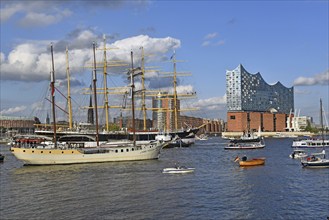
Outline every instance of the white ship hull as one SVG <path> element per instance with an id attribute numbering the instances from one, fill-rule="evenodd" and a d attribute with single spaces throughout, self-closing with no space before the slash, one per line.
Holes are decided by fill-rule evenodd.
<path id="1" fill-rule="evenodd" d="M 314 139 L 309 139 L 305 140 L 294 140 L 292 144 L 292 147 L 297 148 L 295 147 L 304 148 L 318 148 L 329 147 L 329 140 L 324 140 L 318 139 L 312 140 Z"/>
<path id="2" fill-rule="evenodd" d="M 158 159 L 162 148 L 164 145 L 164 143 L 156 143 L 151 145 L 135 146 L 127 146 L 106 148 L 84 149 L 62 149 L 56 148 L 48 149 L 30 148 L 26 148 L 12 147 L 11 150 L 17 159 L 21 160 L 27 165 L 47 165 L 66 164 L 89 163 L 105 162 L 128 161 L 146 160 L 153 159 Z"/>

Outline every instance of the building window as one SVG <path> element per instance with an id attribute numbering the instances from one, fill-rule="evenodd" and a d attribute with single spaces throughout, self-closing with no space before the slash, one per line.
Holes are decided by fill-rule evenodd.
<path id="1" fill-rule="evenodd" d="M 230 118 L 230 119 L 235 120 L 235 115 L 231 115 Z"/>

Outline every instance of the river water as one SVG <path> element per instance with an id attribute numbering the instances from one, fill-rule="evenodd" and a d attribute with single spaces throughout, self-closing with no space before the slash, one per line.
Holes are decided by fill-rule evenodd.
<path id="1" fill-rule="evenodd" d="M 135 219 L 257 219 L 326 219 L 329 214 L 329 169 L 311 169 L 303 168 L 298 160 L 290 159 L 288 155 L 292 152 L 291 144 L 293 139 L 266 139 L 266 147 L 260 150 L 238 151 L 230 151 L 224 150 L 226 141 L 216 136 L 206 141 L 199 141 L 191 147 L 184 148 L 163 149 L 159 160 L 71 165 L 41 166 L 25 166 L 10 153 L 8 146 L 2 145 L 0 149 L 5 156 L 5 160 L 0 166 L 1 177 L 0 192 L 0 219 Z M 266 157 L 266 165 L 250 168 L 240 168 L 233 160 L 235 156 L 245 154 L 249 157 Z M 191 174 L 162 174 L 162 169 L 166 167 L 172 167 L 176 162 L 197 169 Z"/>

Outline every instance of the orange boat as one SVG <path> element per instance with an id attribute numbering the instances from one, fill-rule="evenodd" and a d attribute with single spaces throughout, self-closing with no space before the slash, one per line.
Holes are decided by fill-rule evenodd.
<path id="1" fill-rule="evenodd" d="M 265 158 L 254 158 L 249 160 L 248 161 L 246 156 L 243 156 L 241 159 L 237 156 L 234 161 L 235 162 L 239 161 L 239 165 L 242 166 L 253 166 L 264 165 L 265 163 Z"/>

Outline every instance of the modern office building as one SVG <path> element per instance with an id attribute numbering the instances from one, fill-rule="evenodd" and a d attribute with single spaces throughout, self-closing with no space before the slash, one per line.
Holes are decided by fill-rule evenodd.
<path id="1" fill-rule="evenodd" d="M 258 130 L 260 126 L 262 131 L 285 131 L 287 126 L 286 124 L 287 118 L 290 113 L 294 108 L 294 92 L 293 87 L 289 88 L 285 87 L 279 82 L 273 85 L 266 83 L 259 72 L 255 74 L 252 74 L 246 71 L 242 65 L 240 64 L 236 69 L 226 72 L 226 83 L 227 105 L 227 131 L 235 131 Z"/>

